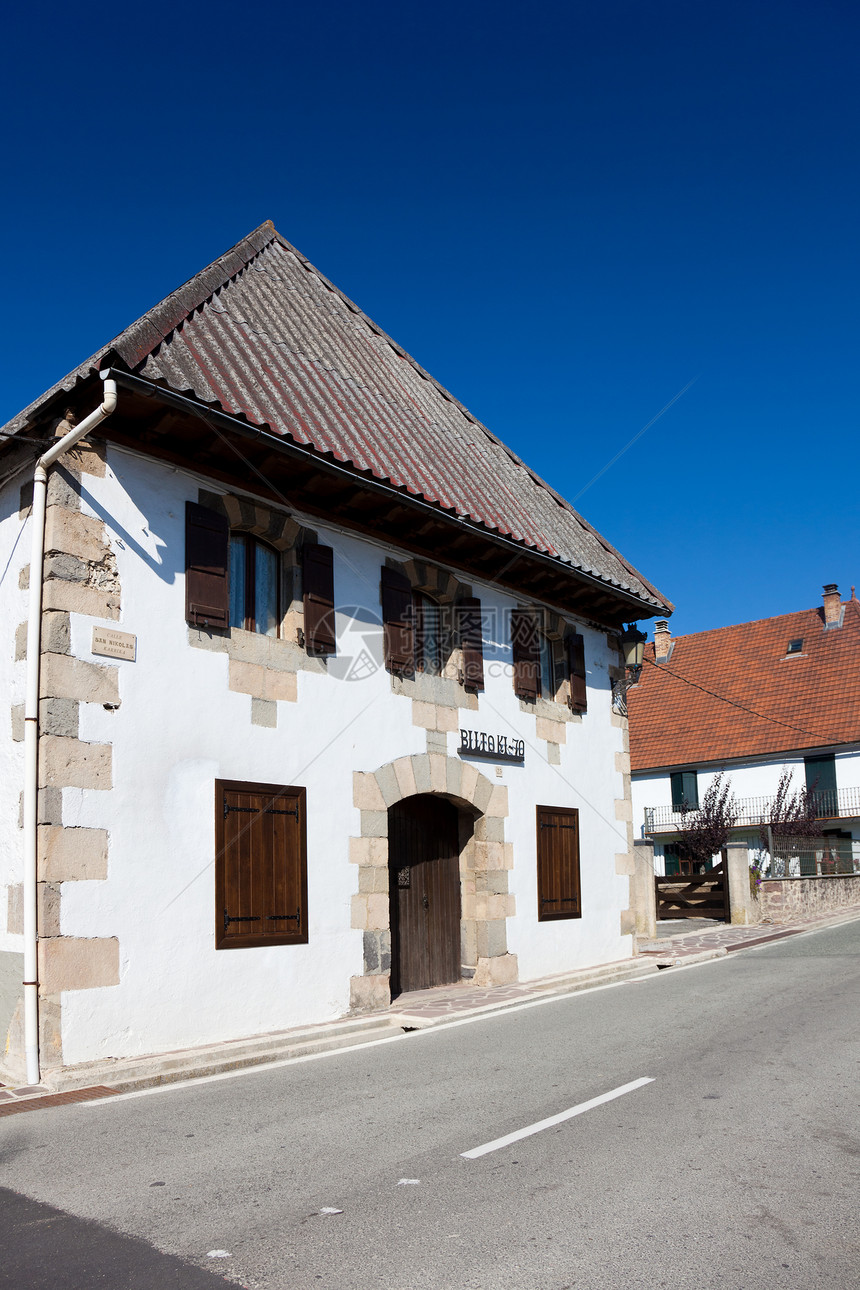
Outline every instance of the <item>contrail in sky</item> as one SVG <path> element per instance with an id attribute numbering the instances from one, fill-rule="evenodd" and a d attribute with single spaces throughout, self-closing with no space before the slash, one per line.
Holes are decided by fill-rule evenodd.
<path id="1" fill-rule="evenodd" d="M 669 400 L 665 406 L 647 423 L 634 436 L 571 500 L 575 504 L 581 496 L 633 446 L 641 436 L 663 416 L 665 412 L 685 394 L 699 378 L 698 375 L 691 380 Z"/>

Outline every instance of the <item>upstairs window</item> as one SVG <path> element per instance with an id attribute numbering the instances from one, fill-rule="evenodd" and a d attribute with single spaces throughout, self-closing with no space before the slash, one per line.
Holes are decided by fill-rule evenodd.
<path id="1" fill-rule="evenodd" d="M 692 809 L 698 809 L 699 805 L 697 774 L 695 770 L 674 771 L 671 775 L 672 808 L 677 811 L 683 808 Z"/>
<path id="2" fill-rule="evenodd" d="M 416 671 L 435 676 L 441 675 L 443 663 L 443 637 L 441 611 L 441 606 L 423 593 L 413 591 L 412 606 L 414 625 L 414 662 Z"/>
<path id="3" fill-rule="evenodd" d="M 835 754 L 804 757 L 805 775 L 807 794 L 814 806 L 816 817 L 821 818 L 837 817 L 839 813 L 836 775 Z"/>
<path id="4" fill-rule="evenodd" d="M 279 616 L 279 555 L 274 549 L 250 535 L 242 534 L 231 534 L 229 551 L 230 563 L 230 626 L 273 637 L 278 637 Z"/>
<path id="5" fill-rule="evenodd" d="M 579 633 L 569 632 L 563 640 L 541 630 L 538 610 L 516 609 L 511 614 L 511 633 L 514 669 L 514 690 L 518 697 L 533 702 L 540 698 L 552 702 L 558 701 L 560 685 L 564 679 L 558 675 L 563 668 L 562 660 L 565 644 L 567 655 L 567 678 L 569 685 L 568 703 L 574 712 L 584 714 L 587 710 L 587 696 L 584 639 Z"/>
<path id="6" fill-rule="evenodd" d="M 556 690 L 554 642 L 541 631 L 538 637 L 539 659 L 540 675 L 540 696 L 549 700 L 554 700 Z"/>
<path id="7" fill-rule="evenodd" d="M 803 648 L 803 638 L 796 638 L 789 641 L 787 646 L 786 653 L 787 655 L 798 654 L 802 652 Z"/>
<path id="8" fill-rule="evenodd" d="M 463 653 L 463 683 L 473 689 L 483 689 L 483 667 L 480 601 L 474 598 L 462 599 L 453 607 L 439 602 L 423 591 L 413 588 L 408 578 L 400 569 L 383 565 L 381 572 L 381 601 L 384 630 L 385 667 L 396 676 L 411 677 L 419 674 L 445 676 L 456 628 Z"/>

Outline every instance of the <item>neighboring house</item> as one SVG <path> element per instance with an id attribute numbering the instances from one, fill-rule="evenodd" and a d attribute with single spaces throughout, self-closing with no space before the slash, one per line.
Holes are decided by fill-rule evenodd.
<path id="1" fill-rule="evenodd" d="M 819 822 L 818 832 L 845 856 L 860 860 L 860 604 L 854 595 L 843 603 L 834 584 L 825 587 L 822 607 L 672 639 L 666 621 L 656 623 L 654 644 L 647 646 L 640 680 L 627 694 L 633 779 L 634 824 L 637 836 L 654 840 L 656 872 L 669 874 L 685 870 L 681 838 L 682 809 L 695 810 L 718 773 L 730 778 L 739 813 L 733 837 L 747 840 L 752 855 L 760 849 L 761 823 L 769 820 L 783 767 L 791 770 L 793 791 L 808 790 Z"/>
<path id="2" fill-rule="evenodd" d="M 0 570 L 4 570 L 0 675 L 8 704 L 0 783 L 0 995 L 7 1070 L 19 1073 L 25 1046 L 32 1076 L 37 1036 L 43 1070 L 255 1035 L 388 1006 L 393 993 L 463 979 L 504 983 L 621 959 L 632 954 L 632 831 L 626 720 L 611 710 L 623 622 L 671 612 L 671 605 L 567 504 L 266 223 L 121 334 L 7 426 L 0 455 Z M 38 522 L 44 488 L 34 458 L 101 406 L 99 425 L 49 469 L 43 563 Z M 24 695 L 38 661 L 42 703 Z"/>

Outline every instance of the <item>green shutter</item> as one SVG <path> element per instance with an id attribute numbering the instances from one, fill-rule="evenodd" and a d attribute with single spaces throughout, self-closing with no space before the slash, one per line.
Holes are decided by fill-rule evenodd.
<path id="1" fill-rule="evenodd" d="M 671 773 L 671 785 L 672 805 L 675 810 L 679 810 L 684 806 L 695 809 L 699 806 L 697 779 L 697 771 L 680 771 Z"/>

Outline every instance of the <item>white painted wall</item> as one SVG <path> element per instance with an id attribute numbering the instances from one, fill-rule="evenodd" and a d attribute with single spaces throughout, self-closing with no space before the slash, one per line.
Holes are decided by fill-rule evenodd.
<path id="1" fill-rule="evenodd" d="M 110 830 L 109 879 L 63 885 L 62 932 L 75 937 L 119 937 L 122 982 L 116 987 L 64 993 L 62 1014 L 64 1058 L 69 1063 L 190 1046 L 336 1018 L 349 1008 L 349 978 L 363 972 L 362 932 L 350 929 L 350 898 L 357 891 L 358 870 L 348 862 L 348 837 L 360 834 L 359 811 L 353 807 L 353 770 L 371 771 L 403 755 L 427 752 L 425 731 L 412 725 L 412 701 L 391 693 L 391 677 L 380 667 L 360 682 L 347 680 L 342 658 L 324 674 L 298 672 L 298 704 L 279 703 L 277 730 L 251 725 L 251 698 L 228 690 L 228 656 L 190 647 L 184 609 L 184 528 L 186 499 L 197 501 L 199 483 L 215 492 L 213 484 L 123 450 L 110 449 L 105 477 L 83 476 L 83 510 L 106 520 L 123 587 L 121 629 L 137 636 L 137 661 L 118 661 L 121 707 L 113 713 L 94 703 L 81 707 L 81 739 L 112 742 L 114 789 L 107 791 L 64 789 L 64 823 Z M 532 713 L 522 712 L 510 680 L 510 645 L 502 641 L 485 643 L 486 690 L 467 722 L 472 728 L 510 733 L 527 741 L 526 766 L 505 766 L 501 782 L 509 789 L 511 812 L 506 831 L 516 853 L 510 888 L 516 897 L 517 917 L 508 920 L 508 949 L 518 955 L 521 980 L 630 956 L 632 938 L 619 935 L 620 912 L 628 906 L 628 879 L 615 875 L 615 853 L 627 851 L 625 824 L 615 820 L 615 800 L 624 793 L 614 754 L 622 750 L 622 731 L 610 721 L 609 649 L 604 634 L 584 627 L 590 709 L 581 724 L 569 723 L 560 767 L 550 765 Z M 214 945 L 214 779 L 219 778 L 300 785 L 307 788 L 309 944 L 216 951 Z M 575 921 L 537 924 L 535 804 L 580 808 L 583 918 Z M 334 547 L 336 604 L 366 607 L 365 624 L 341 613 L 341 654 L 366 650 L 382 660 L 378 572 L 387 552 L 374 543 L 312 522 L 320 541 Z M 90 652 L 94 619 L 72 614 L 72 652 L 82 660 L 114 664 Z M 472 583 L 486 610 L 515 603 L 491 588 Z M 449 755 L 456 756 L 457 736 L 450 734 Z"/>

